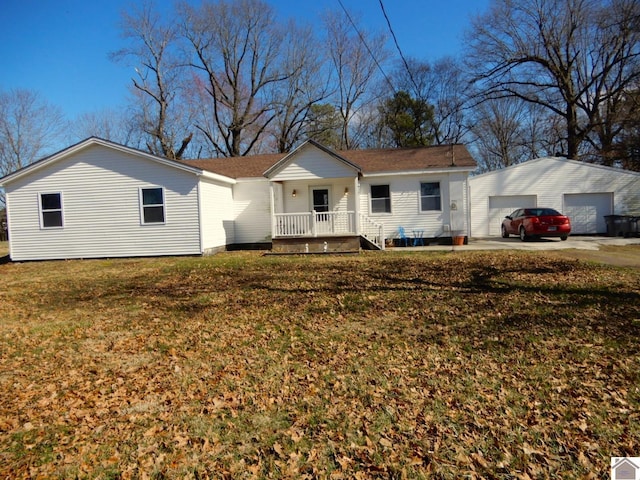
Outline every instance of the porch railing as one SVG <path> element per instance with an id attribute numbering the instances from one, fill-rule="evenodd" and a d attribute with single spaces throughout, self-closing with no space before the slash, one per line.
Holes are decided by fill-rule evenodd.
<path id="1" fill-rule="evenodd" d="M 292 237 L 314 237 L 328 235 L 361 235 L 380 248 L 384 250 L 384 226 L 374 221 L 366 215 L 359 214 L 359 226 L 356 225 L 356 215 L 354 211 L 341 211 L 319 212 L 313 211 L 311 212 L 285 213 L 277 213 L 273 215 L 273 238 Z"/>
<path id="2" fill-rule="evenodd" d="M 274 222 L 273 231 L 274 237 L 288 237 L 309 236 L 314 237 L 324 235 L 342 235 L 357 234 L 355 221 L 355 212 L 351 211 L 341 211 L 319 212 L 314 211 L 310 212 L 288 213 L 277 213 L 273 215 Z"/>
<path id="3" fill-rule="evenodd" d="M 366 215 L 360 213 L 360 223 L 361 235 L 366 238 L 372 243 L 382 250 L 385 249 L 384 226 L 381 224 L 374 221 Z"/>

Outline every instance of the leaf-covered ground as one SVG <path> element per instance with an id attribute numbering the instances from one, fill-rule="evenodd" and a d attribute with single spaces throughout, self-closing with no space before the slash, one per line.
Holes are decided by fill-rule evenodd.
<path id="1" fill-rule="evenodd" d="M 640 456 L 640 270 L 601 266 L 529 252 L 406 253 L 384 253 L 349 256 L 276 257 L 249 253 L 229 253 L 212 257 L 45 262 L 0 265 L 0 478 L 608 478 L 610 456 Z"/>

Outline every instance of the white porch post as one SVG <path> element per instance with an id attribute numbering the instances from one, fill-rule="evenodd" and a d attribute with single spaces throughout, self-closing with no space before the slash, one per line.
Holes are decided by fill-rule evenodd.
<path id="1" fill-rule="evenodd" d="M 314 210 L 312 210 L 311 215 L 311 229 L 312 235 L 313 237 L 317 237 L 317 232 L 316 227 L 317 229 L 316 220 L 316 211 Z"/>
<path id="2" fill-rule="evenodd" d="M 354 206 L 355 218 L 355 226 L 356 234 L 359 235 L 361 234 L 360 215 L 360 193 L 359 188 L 360 188 L 358 175 L 354 179 L 353 190 L 354 194 L 353 195 Z"/>
<path id="3" fill-rule="evenodd" d="M 277 227 L 275 213 L 275 200 L 274 183 L 270 181 L 270 208 L 271 222 L 272 236 L 271 234 L 272 239 L 275 238 L 277 231 Z"/>

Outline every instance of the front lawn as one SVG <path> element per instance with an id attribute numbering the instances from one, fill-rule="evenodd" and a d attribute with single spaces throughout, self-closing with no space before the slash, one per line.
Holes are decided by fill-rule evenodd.
<path id="1" fill-rule="evenodd" d="M 640 456 L 640 272 L 563 259 L 538 252 L 367 253 L 356 256 L 275 257 L 243 252 L 211 257 L 43 262 L 0 265 L 0 478 L 460 478 L 608 478 L 611 456 Z"/>

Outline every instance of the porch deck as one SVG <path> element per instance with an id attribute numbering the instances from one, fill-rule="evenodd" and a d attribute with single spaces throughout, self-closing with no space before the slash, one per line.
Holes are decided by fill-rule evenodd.
<path id="1" fill-rule="evenodd" d="M 380 249 L 384 249 L 384 226 L 375 222 L 365 215 L 358 215 L 353 211 L 328 211 L 324 212 L 310 211 L 312 212 L 279 213 L 273 214 L 273 240 L 294 239 L 312 239 L 338 237 L 345 238 L 351 237 L 356 238 L 363 237 Z"/>

